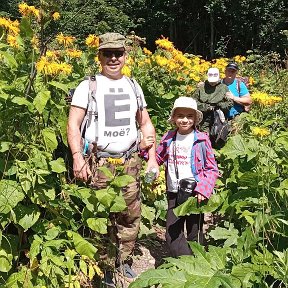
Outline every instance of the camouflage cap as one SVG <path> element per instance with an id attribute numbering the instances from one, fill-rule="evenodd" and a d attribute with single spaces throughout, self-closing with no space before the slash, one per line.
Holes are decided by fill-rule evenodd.
<path id="1" fill-rule="evenodd" d="M 125 42 L 126 38 L 122 35 L 118 33 L 110 32 L 108 33 L 106 33 L 99 36 L 99 51 L 100 49 L 117 48 L 125 48 Z"/>

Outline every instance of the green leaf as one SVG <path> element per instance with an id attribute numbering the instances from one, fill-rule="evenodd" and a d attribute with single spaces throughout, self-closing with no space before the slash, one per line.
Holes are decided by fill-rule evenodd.
<path id="1" fill-rule="evenodd" d="M 59 158 L 56 160 L 50 161 L 49 163 L 51 166 L 52 171 L 58 173 L 62 173 L 67 171 L 64 160 L 63 158 Z"/>
<path id="2" fill-rule="evenodd" d="M 12 254 L 8 254 L 6 251 L 0 248 L 0 272 L 5 272 L 5 273 L 9 271 L 12 267 L 12 262 L 13 258 Z"/>
<path id="3" fill-rule="evenodd" d="M 230 137 L 225 146 L 219 151 L 223 154 L 229 159 L 234 159 L 240 156 L 246 155 L 246 151 L 247 143 L 246 144 L 244 140 L 238 133 L 237 135 Z"/>
<path id="4" fill-rule="evenodd" d="M 107 218 L 88 218 L 87 221 L 88 227 L 97 232 L 101 234 L 107 234 Z"/>
<path id="5" fill-rule="evenodd" d="M 30 247 L 29 256 L 30 259 L 32 260 L 39 254 L 41 250 L 41 246 L 43 242 L 43 241 L 38 235 L 34 235 L 34 239 Z"/>
<path id="6" fill-rule="evenodd" d="M 1 146 L 0 151 L 2 153 L 8 151 L 12 145 L 12 143 L 10 142 L 1 142 Z"/>
<path id="7" fill-rule="evenodd" d="M 76 250 L 80 255 L 84 255 L 90 258 L 90 259 L 94 259 L 95 253 L 97 252 L 97 248 L 90 243 L 77 233 L 76 233 L 72 231 L 67 231 L 67 234 L 69 238 L 72 238 Z"/>
<path id="8" fill-rule="evenodd" d="M 33 30 L 32 30 L 30 22 L 28 17 L 22 17 L 20 25 L 21 34 L 22 36 L 32 38 L 34 34 Z"/>
<path id="9" fill-rule="evenodd" d="M 209 234 L 213 239 L 217 240 L 222 239 L 226 239 L 225 243 L 224 244 L 225 247 L 229 247 L 234 244 L 236 244 L 239 237 L 238 234 L 238 230 L 232 227 L 231 227 L 228 229 L 220 227 L 216 227 L 216 228 L 209 233 Z"/>
<path id="10" fill-rule="evenodd" d="M 3 51 L 0 50 L 0 55 L 2 55 L 4 59 L 4 60 L 8 65 L 11 68 L 16 68 L 18 67 L 18 63 L 17 62 L 13 56 L 7 52 Z"/>
<path id="11" fill-rule="evenodd" d="M 19 202 L 23 200 L 25 196 L 20 186 L 17 182 L 10 180 L 1 180 L 0 183 L 0 213 L 6 214 L 10 212 Z"/>
<path id="12" fill-rule="evenodd" d="M 113 185 L 120 188 L 125 187 L 131 183 L 135 182 L 135 178 L 133 176 L 129 175 L 120 175 L 122 176 L 117 176 L 111 183 L 111 185 Z"/>
<path id="13" fill-rule="evenodd" d="M 23 106 L 27 106 L 30 112 L 33 111 L 34 106 L 33 105 L 32 103 L 27 100 L 23 97 L 14 97 L 11 101 L 16 104 L 20 106 L 25 105 Z"/>
<path id="14" fill-rule="evenodd" d="M 141 206 L 141 216 L 149 221 L 150 224 L 152 224 L 155 217 L 155 212 L 156 214 L 155 208 L 151 207 L 148 206 L 142 203 Z"/>
<path id="15" fill-rule="evenodd" d="M 51 92 L 46 90 L 47 91 L 43 91 L 41 90 L 36 96 L 34 99 L 33 103 L 35 107 L 40 114 L 42 114 L 43 111 L 46 106 L 47 102 L 50 98 L 51 96 Z"/>
<path id="16" fill-rule="evenodd" d="M 68 94 L 69 90 L 69 86 L 65 84 L 59 82 L 53 81 L 52 81 L 48 83 L 50 85 L 60 89 L 61 90 L 65 92 L 65 94 Z"/>
<path id="17" fill-rule="evenodd" d="M 40 212 L 36 204 L 30 204 L 28 208 L 28 206 L 24 206 L 20 204 L 19 204 L 15 207 L 14 211 L 17 223 L 21 226 L 22 226 L 25 231 L 27 230 L 35 224 L 38 220 L 40 216 Z"/>
<path id="18" fill-rule="evenodd" d="M 106 189 L 94 190 L 93 191 L 95 194 L 95 196 L 101 204 L 103 204 L 106 208 L 110 207 L 115 198 L 117 194 L 115 193 L 113 189 L 109 188 L 104 188 Z"/>
<path id="19" fill-rule="evenodd" d="M 58 144 L 55 132 L 54 131 L 52 128 L 46 128 L 42 130 L 42 133 L 47 150 L 50 150 L 48 151 L 52 152 L 57 148 Z"/>
<path id="20" fill-rule="evenodd" d="M 122 211 L 126 209 L 127 207 L 126 203 L 123 197 L 119 195 L 116 195 L 116 196 L 113 201 L 114 202 L 110 208 L 110 212 L 113 213 L 121 212 Z"/>

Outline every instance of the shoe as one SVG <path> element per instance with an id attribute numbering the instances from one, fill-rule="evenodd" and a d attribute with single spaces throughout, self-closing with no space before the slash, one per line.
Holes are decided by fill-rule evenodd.
<path id="1" fill-rule="evenodd" d="M 113 280 L 113 273 L 110 271 L 105 271 L 104 273 L 104 277 L 102 281 L 103 284 L 107 286 L 103 286 L 105 287 L 110 288 L 116 288 L 115 284 Z"/>
<path id="2" fill-rule="evenodd" d="M 131 266 L 127 263 L 125 263 L 122 267 L 122 271 L 121 271 L 123 275 L 124 276 L 130 279 L 136 278 L 137 276 L 137 274 L 132 270 Z"/>

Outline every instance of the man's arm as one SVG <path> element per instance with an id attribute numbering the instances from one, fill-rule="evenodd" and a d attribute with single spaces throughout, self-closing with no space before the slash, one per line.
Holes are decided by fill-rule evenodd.
<path id="1" fill-rule="evenodd" d="M 74 176 L 79 179 L 86 182 L 91 174 L 89 167 L 84 158 L 82 154 L 82 149 L 83 151 L 81 140 L 80 128 L 86 112 L 86 109 L 75 106 L 71 106 L 70 109 L 67 128 L 67 133 L 68 143 L 72 153 L 73 159 L 73 168 Z"/>
<path id="2" fill-rule="evenodd" d="M 138 111 L 136 117 L 138 124 L 139 122 L 140 129 L 143 135 L 143 138 L 149 137 L 153 136 L 154 141 L 148 151 L 149 158 L 147 162 L 147 171 L 149 171 L 153 168 L 157 168 L 157 176 L 159 173 L 159 167 L 156 160 L 156 135 L 155 130 L 148 113 L 145 107 L 142 111 Z"/>
<path id="3" fill-rule="evenodd" d="M 246 94 L 240 97 L 237 97 L 233 96 L 232 99 L 234 102 L 240 104 L 244 106 L 248 106 L 252 104 L 252 99 L 249 93 L 247 94 Z"/>

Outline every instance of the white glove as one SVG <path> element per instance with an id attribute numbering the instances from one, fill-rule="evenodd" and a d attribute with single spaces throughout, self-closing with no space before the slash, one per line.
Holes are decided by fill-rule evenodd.
<path id="1" fill-rule="evenodd" d="M 223 124 L 225 121 L 225 116 L 222 110 L 221 109 L 217 109 L 216 112 L 217 112 L 220 119 Z"/>

